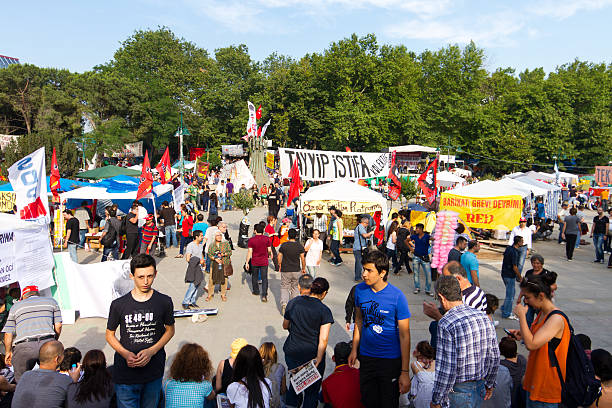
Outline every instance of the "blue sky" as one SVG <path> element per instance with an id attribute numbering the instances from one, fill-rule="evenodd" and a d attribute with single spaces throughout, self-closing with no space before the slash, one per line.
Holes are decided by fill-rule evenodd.
<path id="1" fill-rule="evenodd" d="M 3 20 L 0 30 L 0 54 L 19 58 L 24 63 L 63 68 L 81 72 L 108 61 L 120 44 L 136 30 L 166 26 L 178 35 L 212 52 L 218 47 L 243 43 L 248 46 L 252 58 L 260 61 L 274 51 L 297 58 L 307 53 L 320 52 L 333 42 L 355 33 L 359 35 L 375 33 L 380 43 L 401 44 L 418 53 L 426 49 L 438 49 L 450 43 L 464 44 L 472 39 L 487 52 L 487 70 L 510 66 L 520 71 L 542 66 L 547 71 L 577 58 L 594 62 L 611 62 L 612 14 L 612 0 L 472 0 L 174 0 L 28 1 L 5 1 L 2 6 Z"/>

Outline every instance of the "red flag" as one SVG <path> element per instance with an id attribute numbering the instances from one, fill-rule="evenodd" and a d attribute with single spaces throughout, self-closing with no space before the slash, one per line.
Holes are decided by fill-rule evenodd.
<path id="1" fill-rule="evenodd" d="M 261 137 L 262 132 L 262 128 L 260 127 L 258 127 L 257 133 L 257 137 Z"/>
<path id="2" fill-rule="evenodd" d="M 140 182 L 136 198 L 138 200 L 148 195 L 152 190 L 153 178 L 150 166 L 148 155 L 148 151 L 145 151 L 145 155 L 142 167 L 142 170 L 140 178 Z"/>
<path id="3" fill-rule="evenodd" d="M 294 160 L 292 168 L 289 174 L 289 178 L 291 182 L 289 190 L 287 204 L 287 208 L 291 204 L 296 197 L 298 197 L 302 189 L 302 184 L 298 164 L 297 160 Z"/>
<path id="4" fill-rule="evenodd" d="M 171 180 L 171 165 L 169 155 L 169 148 L 167 147 L 159 163 L 156 168 L 160 176 L 161 182 L 163 184 L 169 183 Z M 148 165 L 148 159 L 145 153 L 145 158 Z M 144 161 L 143 163 L 143 172 L 144 170 Z"/>
<path id="5" fill-rule="evenodd" d="M 374 234 L 375 239 L 376 237 L 377 246 L 381 246 L 384 241 L 385 231 L 384 233 L 384 228 L 381 222 L 381 211 L 376 211 L 373 217 L 376 225 L 376 228 Z"/>
<path id="6" fill-rule="evenodd" d="M 352 152 L 350 148 L 351 147 L 346 146 L 346 148 L 345 146 L 346 152 Z"/>
<path id="7" fill-rule="evenodd" d="M 396 163 L 396 152 L 393 150 L 391 158 L 390 170 L 388 176 L 391 182 L 389 186 L 389 196 L 392 200 L 396 200 L 400 197 L 401 191 L 401 182 L 399 176 L 398 169 Z"/>
<path id="8" fill-rule="evenodd" d="M 418 177 L 418 183 L 430 204 L 436 199 L 437 183 L 437 173 L 438 159 L 436 158 L 427 168 L 425 172 Z"/>
<path id="9" fill-rule="evenodd" d="M 262 115 L 262 107 L 260 104 L 256 112 L 256 119 L 261 119 Z"/>
<path id="10" fill-rule="evenodd" d="M 56 151 L 55 146 L 53 149 L 51 166 L 50 183 L 50 187 L 52 191 L 54 198 L 58 198 L 59 196 L 58 190 L 60 189 L 60 175 L 57 161 L 56 156 Z"/>

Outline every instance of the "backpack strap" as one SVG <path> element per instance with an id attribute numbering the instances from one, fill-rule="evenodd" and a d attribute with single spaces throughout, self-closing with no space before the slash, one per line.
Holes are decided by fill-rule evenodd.
<path id="1" fill-rule="evenodd" d="M 566 385 L 561 372 L 559 362 L 555 353 L 555 352 L 548 348 L 548 354 L 550 362 L 552 366 L 556 367 L 562 390 L 563 394 L 566 390 Z M 568 325 L 570 330 L 570 335 L 574 334 L 573 333 L 573 329 L 569 321 L 569 318 L 560 310 L 554 310 L 549 313 L 544 321 L 545 323 L 552 315 L 556 314 L 560 315 L 564 318 Z"/>

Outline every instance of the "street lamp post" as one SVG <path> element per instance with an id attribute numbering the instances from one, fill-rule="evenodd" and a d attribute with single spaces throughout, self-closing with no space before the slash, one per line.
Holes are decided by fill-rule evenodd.
<path id="1" fill-rule="evenodd" d="M 179 139 L 179 143 L 180 165 L 180 180 L 182 184 L 184 181 L 184 165 L 183 144 L 183 136 L 191 136 L 189 130 L 184 126 L 183 121 L 183 116 L 181 111 L 180 113 L 180 125 L 177 132 Z"/>

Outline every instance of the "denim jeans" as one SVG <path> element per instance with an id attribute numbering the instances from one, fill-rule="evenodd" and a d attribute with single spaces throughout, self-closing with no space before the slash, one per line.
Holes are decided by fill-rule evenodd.
<path id="1" fill-rule="evenodd" d="M 362 279 L 362 273 L 363 269 L 362 262 L 362 254 L 361 250 L 359 250 L 353 249 L 353 253 L 355 261 L 354 272 L 354 278 L 356 281 Z"/>
<path id="2" fill-rule="evenodd" d="M 333 240 L 332 238 L 330 245 L 330 250 L 332 254 L 332 259 L 331 257 L 330 261 L 335 264 L 342 262 L 342 258 L 341 258 L 339 250 L 340 246 L 340 241 L 338 240 Z"/>
<path id="3" fill-rule="evenodd" d="M 119 245 L 116 241 L 112 247 L 104 247 L 101 262 L 103 262 L 107 261 L 108 257 L 108 255 L 112 253 L 113 260 L 119 260 Z"/>
<path id="4" fill-rule="evenodd" d="M 159 378 L 150 382 L 141 384 L 115 384 L 115 389 L 118 408 L 157 408 L 159 403 L 162 384 L 162 378 Z"/>
<path id="5" fill-rule="evenodd" d="M 597 234 L 593 234 L 593 240 L 595 251 L 595 256 L 597 261 L 603 261 L 604 259 L 604 237 L 605 235 L 601 233 L 595 233 Z"/>
<path id="6" fill-rule="evenodd" d="M 318 407 L 319 393 L 322 381 L 320 380 L 310 386 L 302 393 L 298 397 L 289 380 L 287 383 L 287 391 L 285 395 L 285 402 L 287 406 L 295 407 L 299 406 L 299 402 L 303 397 L 301 408 L 314 408 Z M 286 354 L 285 357 L 285 361 L 289 370 L 293 369 L 306 362 L 301 358 L 294 358 L 293 356 Z M 325 355 L 317 368 L 322 377 L 325 371 Z M 312 359 L 316 358 L 316 355 L 312 355 Z"/>
<path id="7" fill-rule="evenodd" d="M 86 239 L 86 234 L 88 230 L 86 229 L 79 229 L 79 245 L 82 249 L 84 247 Z"/>
<path id="8" fill-rule="evenodd" d="M 484 400 L 486 390 L 485 389 L 484 380 L 475 381 L 460 383 L 456 383 L 453 387 L 452 391 L 448 394 L 450 408 L 480 408 Z"/>
<path id="9" fill-rule="evenodd" d="M 580 243 L 581 239 L 581 226 L 579 226 L 578 231 L 577 237 L 576 239 L 575 248 L 579 248 Z"/>
<path id="10" fill-rule="evenodd" d="M 537 401 L 533 401 L 529 399 L 529 393 L 527 393 L 526 404 L 526 408 L 556 408 L 558 407 L 558 403 L 550 403 Z"/>
<path id="11" fill-rule="evenodd" d="M 563 242 L 562 233 L 564 225 L 564 223 L 563 222 L 559 222 L 559 228 L 558 243 L 559 243 Z"/>
<path id="12" fill-rule="evenodd" d="M 199 285 L 197 286 L 192 282 L 190 282 L 182 303 L 184 305 L 189 305 L 194 304 L 196 303 L 198 288 L 199 290 Z"/>
<path id="13" fill-rule="evenodd" d="M 208 211 L 209 197 L 208 193 L 207 195 L 204 195 L 200 196 L 202 211 Z"/>
<path id="14" fill-rule="evenodd" d="M 530 306 L 528 306 L 528 310 L 526 314 L 526 321 L 529 328 L 533 322 L 536 313 L 536 309 Z"/>
<path id="15" fill-rule="evenodd" d="M 261 294 L 262 297 L 267 297 L 268 287 L 268 266 L 252 266 L 251 276 L 253 292 L 255 294 Z M 262 280 L 261 287 L 261 293 L 259 289 L 259 284 L 258 280 Z"/>
<path id="16" fill-rule="evenodd" d="M 193 239 L 191 236 L 187 237 L 183 236 L 181 236 L 180 248 L 179 252 L 181 255 L 184 254 L 184 250 L 185 248 Z"/>
<path id="17" fill-rule="evenodd" d="M 68 246 L 68 251 L 70 255 L 71 260 L 76 263 L 78 263 L 77 250 L 77 244 L 69 243 L 68 242 L 67 248 Z"/>
<path id="18" fill-rule="evenodd" d="M 415 289 L 420 289 L 420 269 L 422 269 L 425 276 L 425 288 L 426 292 L 431 292 L 431 270 L 430 263 L 423 261 L 420 257 L 415 255 L 413 259 L 413 263 L 414 281 Z"/>
<path id="19" fill-rule="evenodd" d="M 522 273 L 527 254 L 528 250 L 527 244 L 522 246 L 518 248 L 519 253 L 518 268 L 519 272 Z"/>
<path id="20" fill-rule="evenodd" d="M 174 246 L 177 247 L 178 245 L 176 234 L 176 225 L 169 225 L 171 226 L 166 226 L 164 232 L 165 234 L 166 248 L 170 248 L 174 242 Z"/>
<path id="21" fill-rule="evenodd" d="M 225 210 L 232 210 L 233 208 L 232 194 L 227 194 L 226 198 L 225 199 Z"/>
<path id="22" fill-rule="evenodd" d="M 505 300 L 501 308 L 502 317 L 506 318 L 511 315 L 513 307 L 515 292 L 515 287 L 516 279 L 514 278 L 502 277 L 504 283 L 506 288 Z"/>

